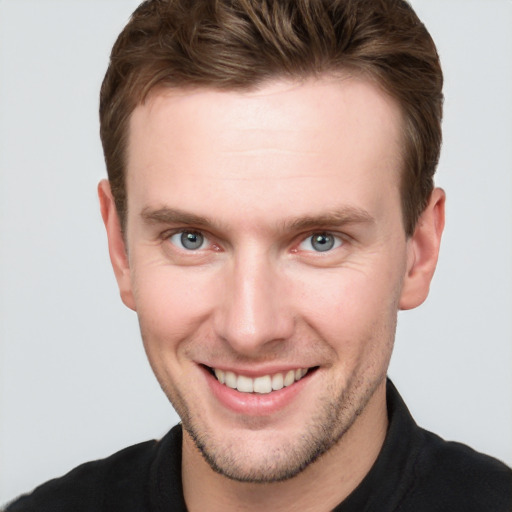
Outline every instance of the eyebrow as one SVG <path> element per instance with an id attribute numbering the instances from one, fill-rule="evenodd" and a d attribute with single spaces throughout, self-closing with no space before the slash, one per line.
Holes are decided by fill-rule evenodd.
<path id="1" fill-rule="evenodd" d="M 141 211 L 141 216 L 144 221 L 150 224 L 177 224 L 199 226 L 210 226 L 215 223 L 207 217 L 202 216 L 178 209 L 165 207 L 157 209 L 153 209 L 146 207 Z"/>
<path id="2" fill-rule="evenodd" d="M 344 206 L 319 215 L 307 215 L 283 221 L 278 227 L 283 231 L 298 231 L 326 227 L 335 227 L 350 224 L 358 224 L 362 223 L 373 224 L 376 220 L 366 210 L 352 206 Z M 156 209 L 145 207 L 141 213 L 142 219 L 149 224 L 175 224 L 198 227 L 210 227 L 215 226 L 219 227 L 218 223 L 207 217 L 199 215 L 180 209 L 164 207 Z"/>
<path id="3" fill-rule="evenodd" d="M 324 214 L 300 217 L 284 223 L 284 228 L 295 231 L 305 230 L 317 227 L 334 227 L 349 224 L 358 224 L 363 223 L 372 224 L 376 221 L 373 216 L 363 209 L 351 206 L 346 206 L 336 209 Z"/>

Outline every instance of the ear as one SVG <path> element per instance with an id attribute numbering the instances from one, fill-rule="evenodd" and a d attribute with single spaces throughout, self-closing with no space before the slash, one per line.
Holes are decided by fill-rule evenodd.
<path id="1" fill-rule="evenodd" d="M 430 284 L 436 267 L 445 220 L 445 192 L 439 188 L 435 188 L 431 194 L 428 204 L 418 220 L 414 233 L 407 242 L 407 271 L 404 279 L 399 306 L 403 310 L 415 308 L 424 302 L 428 296 Z"/>
<path id="2" fill-rule="evenodd" d="M 103 179 L 98 186 L 98 193 L 102 217 L 107 233 L 109 253 L 114 272 L 118 285 L 122 301 L 130 309 L 135 310 L 135 303 L 131 283 L 131 275 L 128 256 L 118 214 L 112 194 L 109 182 Z"/>

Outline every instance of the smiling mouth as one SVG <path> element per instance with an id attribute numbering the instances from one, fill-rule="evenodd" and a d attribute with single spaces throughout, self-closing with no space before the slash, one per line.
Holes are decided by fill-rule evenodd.
<path id="1" fill-rule="evenodd" d="M 261 376 L 254 378 L 237 374 L 231 371 L 225 371 L 207 367 L 208 371 L 222 384 L 230 388 L 243 393 L 251 393 L 268 394 L 274 391 L 277 391 L 289 386 L 300 380 L 308 374 L 317 369 L 317 367 L 311 368 L 300 368 L 283 372 Z"/>

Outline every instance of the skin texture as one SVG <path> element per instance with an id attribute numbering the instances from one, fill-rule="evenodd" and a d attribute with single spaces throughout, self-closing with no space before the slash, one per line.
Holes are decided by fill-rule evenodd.
<path id="1" fill-rule="evenodd" d="M 444 220 L 444 193 L 436 188 L 412 238 L 405 238 L 399 196 L 401 118 L 397 105 L 373 85 L 353 77 L 324 78 L 303 82 L 271 82 L 251 92 L 159 90 L 135 110 L 131 118 L 127 175 L 128 211 L 126 234 L 123 238 L 107 181 L 100 184 L 99 193 L 111 257 L 123 301 L 138 313 L 145 349 L 158 381 L 178 412 L 185 426 L 183 464 L 184 493 L 189 510 L 288 510 L 302 494 L 302 510 L 330 510 L 357 486 L 377 457 L 386 432 L 385 377 L 393 345 L 398 310 L 415 307 L 425 300 L 435 267 Z M 223 389 L 205 368 L 217 368 L 255 377 L 295 368 L 311 368 L 309 375 L 286 391 L 288 399 L 272 404 L 268 394 L 244 402 L 247 394 L 236 392 L 243 404 L 236 411 L 222 400 Z M 319 253 L 310 237 L 326 233 L 334 237 L 334 248 Z M 184 231 L 204 238 L 198 249 L 190 251 L 181 244 Z M 258 491 L 265 484 L 265 497 Z"/>

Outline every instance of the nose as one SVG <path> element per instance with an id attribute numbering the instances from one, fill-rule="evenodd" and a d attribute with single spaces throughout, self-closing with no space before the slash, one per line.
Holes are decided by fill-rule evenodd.
<path id="1" fill-rule="evenodd" d="M 268 256 L 254 252 L 250 254 L 246 253 L 233 259 L 225 276 L 215 319 L 216 334 L 227 343 L 238 355 L 253 356 L 270 349 L 274 345 L 289 339 L 294 329 L 294 318 L 289 306 L 289 291 L 285 280 L 277 267 Z"/>

